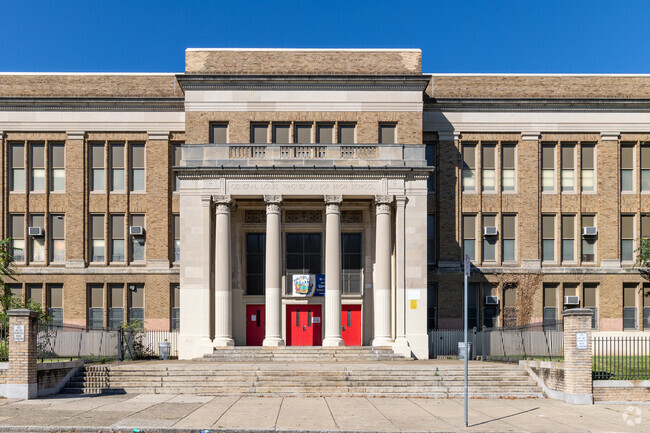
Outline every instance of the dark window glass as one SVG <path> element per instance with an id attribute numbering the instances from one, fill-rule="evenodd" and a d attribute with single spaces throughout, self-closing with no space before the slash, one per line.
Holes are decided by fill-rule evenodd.
<path id="1" fill-rule="evenodd" d="M 321 268 L 322 240 L 321 233 L 286 233 L 286 270 L 287 294 L 291 293 L 292 282 L 294 274 L 322 274 Z"/>
<path id="2" fill-rule="evenodd" d="M 247 233 L 246 238 L 246 295 L 265 295 L 265 233 Z"/>

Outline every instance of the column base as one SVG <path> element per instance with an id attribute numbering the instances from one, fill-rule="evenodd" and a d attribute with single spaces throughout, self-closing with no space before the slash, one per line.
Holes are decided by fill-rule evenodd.
<path id="1" fill-rule="evenodd" d="M 393 349 L 394 353 L 395 353 L 408 358 L 411 358 L 412 354 L 410 346 L 407 339 L 404 337 L 397 337 L 393 345 Z"/>
<path id="2" fill-rule="evenodd" d="M 324 347 L 341 347 L 345 346 L 343 339 L 339 337 L 325 337 L 325 338 L 322 343 L 323 348 Z"/>
<path id="3" fill-rule="evenodd" d="M 214 347 L 231 347 L 235 345 L 233 339 L 228 337 L 218 337 L 214 339 L 212 343 Z"/>
<path id="4" fill-rule="evenodd" d="M 375 347 L 388 347 L 392 348 L 394 343 L 394 341 L 389 337 L 376 337 L 372 342 L 372 346 Z"/>
<path id="5" fill-rule="evenodd" d="M 282 338 L 274 337 L 268 337 L 263 340 L 263 346 L 270 347 L 282 347 L 286 346 L 285 342 Z"/>

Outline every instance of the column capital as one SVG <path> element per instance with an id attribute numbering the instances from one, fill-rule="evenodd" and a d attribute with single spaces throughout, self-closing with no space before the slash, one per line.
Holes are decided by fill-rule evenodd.
<path id="1" fill-rule="evenodd" d="M 213 195 L 212 198 L 215 204 L 215 213 L 217 214 L 230 213 L 230 208 L 232 204 L 232 199 L 230 195 Z"/>
<path id="2" fill-rule="evenodd" d="M 541 132 L 537 131 L 529 132 L 531 131 L 521 132 L 521 140 L 524 141 L 539 141 L 541 137 Z"/>
<path id="3" fill-rule="evenodd" d="M 391 205 L 393 201 L 393 196 L 389 195 L 376 195 L 375 200 L 376 210 L 377 214 L 390 213 L 391 209 Z"/>
<path id="4" fill-rule="evenodd" d="M 620 137 L 620 132 L 601 132 L 601 141 L 618 141 Z"/>
<path id="5" fill-rule="evenodd" d="M 264 200 L 266 204 L 266 213 L 268 214 L 272 213 L 279 214 L 281 210 L 281 204 L 283 200 L 282 195 L 264 195 Z"/>
<path id="6" fill-rule="evenodd" d="M 335 213 L 340 213 L 340 207 L 343 200 L 342 195 L 324 195 L 324 199 L 326 206 L 326 214 Z"/>
<path id="7" fill-rule="evenodd" d="M 202 195 L 201 197 L 202 207 L 209 207 L 212 203 L 212 196 L 210 195 Z"/>
<path id="8" fill-rule="evenodd" d="M 405 195 L 399 195 L 395 196 L 395 199 L 397 207 L 401 208 L 405 207 L 406 203 L 408 200 L 407 196 Z"/>
<path id="9" fill-rule="evenodd" d="M 66 131 L 67 139 L 68 140 L 84 140 L 85 136 L 85 131 Z"/>

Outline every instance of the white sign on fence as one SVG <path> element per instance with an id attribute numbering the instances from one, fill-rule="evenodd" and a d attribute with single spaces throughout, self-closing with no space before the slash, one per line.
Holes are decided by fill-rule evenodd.
<path id="1" fill-rule="evenodd" d="M 579 349 L 588 349 L 588 342 L 587 333 L 582 333 L 578 332 L 580 333 L 576 333 L 576 348 Z"/>
<path id="2" fill-rule="evenodd" d="M 23 325 L 14 325 L 13 330 L 13 341 L 16 342 L 24 342 L 25 340 L 25 326 Z"/>

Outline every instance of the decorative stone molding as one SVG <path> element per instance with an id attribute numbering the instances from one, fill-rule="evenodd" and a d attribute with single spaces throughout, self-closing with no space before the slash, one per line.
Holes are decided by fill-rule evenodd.
<path id="1" fill-rule="evenodd" d="M 601 141 L 618 141 L 620 137 L 620 132 L 601 132 Z"/>
<path id="2" fill-rule="evenodd" d="M 535 131 L 533 132 L 522 132 L 521 135 L 521 141 L 539 141 L 541 137 L 541 132 Z"/>
<path id="3" fill-rule="evenodd" d="M 460 132 L 456 131 L 438 131 L 438 139 L 441 141 L 457 141 L 459 140 L 461 135 Z"/>
<path id="4" fill-rule="evenodd" d="M 282 195 L 264 195 L 264 200 L 266 204 L 266 213 L 269 214 L 273 213 L 278 215 L 281 211 Z"/>
<path id="5" fill-rule="evenodd" d="M 84 140 L 85 138 L 85 131 L 68 131 L 66 132 L 67 136 L 67 140 Z"/>
<path id="6" fill-rule="evenodd" d="M 208 195 L 202 195 L 201 198 L 202 206 L 205 207 L 209 207 L 212 203 L 212 196 Z"/>
<path id="7" fill-rule="evenodd" d="M 395 198 L 396 204 L 398 208 L 403 208 L 405 207 L 407 202 L 408 202 L 408 199 L 406 195 L 396 195 Z"/>
<path id="8" fill-rule="evenodd" d="M 166 141 L 169 140 L 170 132 L 168 131 L 149 131 L 147 132 L 148 138 L 148 140 L 162 140 Z"/>
<path id="9" fill-rule="evenodd" d="M 324 199 L 326 206 L 326 214 L 335 213 L 340 213 L 340 207 L 343 200 L 342 195 L 324 195 Z"/>
<path id="10" fill-rule="evenodd" d="M 230 213 L 230 209 L 233 202 L 230 195 L 214 195 L 212 198 L 215 204 L 215 213 L 218 214 Z"/>

